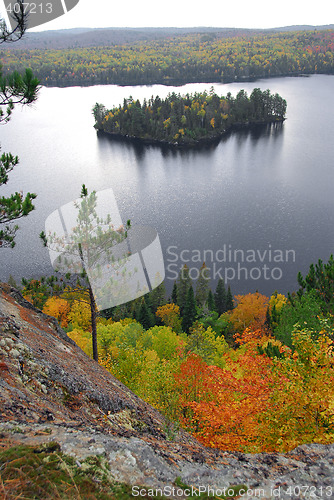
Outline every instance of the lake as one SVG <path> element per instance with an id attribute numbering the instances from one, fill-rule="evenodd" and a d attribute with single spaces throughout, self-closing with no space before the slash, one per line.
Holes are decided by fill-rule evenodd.
<path id="1" fill-rule="evenodd" d="M 97 134 L 91 110 L 97 101 L 108 107 L 122 103 L 124 97 L 143 98 L 157 95 L 164 97 L 173 90 L 182 93 L 209 90 L 212 84 L 191 84 L 176 88 L 158 85 L 131 87 L 107 86 L 60 88 L 42 88 L 37 102 L 32 107 L 16 108 L 10 122 L 1 128 L 1 149 L 20 156 L 20 164 L 12 171 L 8 184 L 1 189 L 2 196 L 19 190 L 37 193 L 36 210 L 21 221 L 15 249 L 1 249 L 0 279 L 6 281 L 11 273 L 18 281 L 22 277 L 35 277 L 52 272 L 47 250 L 43 248 L 38 236 L 48 215 L 60 206 L 79 197 L 83 182 L 91 190 L 113 189 L 123 221 L 131 219 L 133 225 L 144 224 L 155 228 L 159 234 L 165 257 L 166 285 L 169 292 L 179 268 L 186 262 L 194 280 L 204 259 L 211 272 L 214 283 L 221 276 L 230 284 L 234 294 L 258 291 L 268 295 L 275 290 L 285 293 L 297 289 L 296 277 L 299 270 L 306 273 L 310 264 L 321 258 L 326 261 L 334 250 L 334 99 L 334 76 L 316 75 L 308 77 L 285 77 L 254 82 L 213 85 L 218 95 L 235 94 L 243 87 L 249 94 L 255 86 L 277 92 L 288 102 L 287 119 L 282 126 L 260 128 L 235 132 L 223 138 L 218 144 L 196 150 L 180 150 L 154 145 L 140 145 Z"/>

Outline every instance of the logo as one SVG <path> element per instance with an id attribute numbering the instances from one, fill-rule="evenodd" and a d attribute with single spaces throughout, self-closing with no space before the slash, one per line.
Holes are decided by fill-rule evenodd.
<path id="1" fill-rule="evenodd" d="M 16 29 L 20 19 L 24 16 L 26 24 L 28 29 L 44 24 L 57 18 L 63 15 L 74 8 L 79 2 L 79 0 L 39 0 L 35 2 L 19 0 L 3 0 L 7 20 L 12 30 Z"/>
<path id="2" fill-rule="evenodd" d="M 86 193 L 76 200 L 64 205 L 50 214 L 45 223 L 45 238 L 49 252 L 51 262 L 54 269 L 63 273 L 85 274 L 89 281 L 98 308 L 102 310 L 116 306 L 137 298 L 153 290 L 163 281 L 165 274 L 163 255 L 158 234 L 153 228 L 145 226 L 131 227 L 130 223 L 123 224 L 112 188 L 98 192 Z"/>

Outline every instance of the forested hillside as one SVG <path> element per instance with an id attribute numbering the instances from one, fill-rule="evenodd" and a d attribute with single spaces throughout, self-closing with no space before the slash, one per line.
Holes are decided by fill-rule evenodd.
<path id="1" fill-rule="evenodd" d="M 58 86 L 106 84 L 134 85 L 159 83 L 166 84 L 180 84 L 188 82 L 229 82 L 237 80 L 249 80 L 266 77 L 320 73 L 334 74 L 334 30 L 317 31 L 311 31 L 285 32 L 249 35 L 244 33 L 231 37 L 219 38 L 213 33 L 197 33 L 163 38 L 156 40 L 117 44 L 112 46 L 49 50 L 1 50 L 1 58 L 4 74 L 29 65 L 43 85 Z"/>
<path id="2" fill-rule="evenodd" d="M 332 255 L 327 263 L 312 264 L 306 276 L 298 275 L 300 289 L 287 297 L 275 291 L 269 298 L 258 292 L 234 296 L 220 279 L 215 290 L 211 291 L 209 269 L 203 264 L 197 280 L 193 281 L 186 265 L 181 269 L 170 298 L 166 297 L 163 284 L 144 296 L 126 304 L 104 311 L 97 322 L 97 339 L 100 363 L 129 388 L 164 414 L 169 421 L 168 432 L 170 439 L 174 439 L 180 427 L 189 431 L 206 446 L 245 452 L 279 451 L 284 452 L 304 443 L 332 443 L 334 436 L 334 348 L 333 300 L 334 277 L 334 260 Z M 56 317 L 71 338 L 88 354 L 92 356 L 92 335 L 91 308 L 87 300 L 87 290 L 71 289 L 63 279 L 60 287 L 50 279 L 24 281 L 23 295 L 46 313 Z"/>

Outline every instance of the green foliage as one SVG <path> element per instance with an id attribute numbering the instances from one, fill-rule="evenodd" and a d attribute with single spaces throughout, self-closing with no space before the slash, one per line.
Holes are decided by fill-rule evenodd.
<path id="1" fill-rule="evenodd" d="M 294 325 L 298 324 L 302 327 L 308 328 L 313 331 L 315 336 L 322 330 L 323 326 L 322 319 L 324 318 L 323 309 L 323 304 L 319 297 L 318 293 L 314 290 L 311 290 L 293 301 L 293 305 L 289 302 L 282 306 L 277 326 L 273 328 L 274 336 L 286 345 L 292 348 L 292 332 L 294 328 Z"/>
<path id="2" fill-rule="evenodd" d="M 201 357 L 207 364 L 224 367 L 223 354 L 229 349 L 224 337 L 216 337 L 210 326 L 206 329 L 200 322 L 195 322 L 193 326 L 190 330 L 186 345 L 186 350 Z"/>
<path id="3" fill-rule="evenodd" d="M 271 95 L 270 90 L 262 91 L 256 88 L 249 97 L 245 91 L 240 91 L 234 99 L 230 93 L 225 97 L 220 97 L 212 91 L 200 93 L 181 95 L 174 92 L 168 95 L 166 99 L 155 96 L 141 104 L 139 100 L 134 101 L 131 97 L 124 99 L 123 106 L 115 107 L 104 112 L 104 116 L 101 121 L 101 113 L 104 107 L 96 104 L 93 111 L 96 120 L 95 127 L 109 133 L 123 136 L 179 144 L 192 144 L 202 140 L 213 139 L 219 137 L 236 124 L 267 123 L 285 119 L 286 101 L 277 94 Z"/>
<path id="4" fill-rule="evenodd" d="M 312 264 L 310 265 L 308 274 L 303 278 L 302 274 L 299 272 L 297 277 L 300 288 L 297 295 L 300 297 L 306 292 L 314 290 L 322 305 L 322 310 L 325 312 L 334 312 L 334 258 L 332 254 L 325 265 L 321 259 L 319 259 L 316 265 Z"/>
<path id="5" fill-rule="evenodd" d="M 38 79 L 34 77 L 31 69 L 26 69 L 24 74 L 22 75 L 15 71 L 4 76 L 2 70 L 2 66 L 0 63 L 0 123 L 7 123 L 10 119 L 15 104 L 19 104 L 24 105 L 33 103 L 37 99 L 37 95 L 40 87 Z M 13 220 L 14 221 L 28 215 L 34 208 L 32 201 L 36 198 L 36 194 L 28 193 L 24 197 L 23 193 L 17 192 L 8 197 L 0 196 L 0 248 L 9 247 L 13 248 L 15 245 L 15 236 L 19 226 L 12 224 Z M 7 42 L 14 42 L 20 39 L 23 35 L 26 29 L 26 25 L 27 15 L 22 0 L 18 0 L 16 12 L 12 13 L 16 22 L 16 27 L 12 30 L 8 30 L 5 23 L 0 18 L 0 44 Z M 9 173 L 18 163 L 18 157 L 14 156 L 10 153 L 3 153 L 0 157 L 0 186 L 7 183 Z"/>
<path id="6" fill-rule="evenodd" d="M 214 296 L 215 309 L 217 312 L 219 316 L 225 312 L 227 311 L 226 296 L 226 292 L 224 282 L 224 280 L 219 278 Z"/>
<path id="7" fill-rule="evenodd" d="M 0 65 L 0 122 L 5 123 L 9 121 L 15 104 L 30 104 L 36 100 L 39 87 L 39 83 L 30 70 L 26 70 L 23 76 L 16 72 L 4 78 L 2 74 Z M 17 225 L 12 224 L 12 222 L 28 215 L 34 208 L 32 201 L 36 198 L 36 194 L 32 193 L 28 193 L 24 196 L 21 192 L 17 192 L 8 197 L 0 196 L 0 247 L 15 247 L 15 235 L 18 229 Z M 18 163 L 18 157 L 14 156 L 10 153 L 3 153 L 0 157 L 0 186 L 7 183 L 8 179 L 8 175 Z"/>
<path id="8" fill-rule="evenodd" d="M 176 292 L 177 300 L 176 304 L 180 307 L 180 312 L 182 316 L 186 304 L 188 292 L 189 289 L 192 285 L 192 281 L 189 275 L 189 268 L 185 263 L 180 272 L 178 278 L 176 282 Z"/>
<path id="9" fill-rule="evenodd" d="M 192 325 L 196 318 L 197 314 L 196 302 L 195 301 L 194 292 L 192 287 L 191 285 L 188 291 L 182 319 L 182 326 L 184 333 L 188 333 Z"/>
<path id="10" fill-rule="evenodd" d="M 105 367 L 132 390 L 161 411 L 170 419 L 177 420 L 177 401 L 179 396 L 174 387 L 174 374 L 177 370 L 183 356 L 185 341 L 182 335 L 178 335 L 169 327 L 154 327 L 145 331 L 143 327 L 137 323 L 123 324 L 119 322 L 109 325 L 98 325 L 98 338 L 101 364 Z"/>
<path id="11" fill-rule="evenodd" d="M 210 278 L 209 271 L 204 262 L 202 266 L 201 266 L 198 279 L 196 283 L 196 289 L 195 296 L 196 304 L 200 307 L 207 306 L 209 290 L 210 288 Z"/>
<path id="12" fill-rule="evenodd" d="M 218 316 L 217 312 L 214 311 L 200 317 L 198 321 L 203 324 L 205 328 L 211 327 L 214 332 L 216 336 L 225 336 L 230 326 L 230 322 L 225 315 Z"/>
<path id="13" fill-rule="evenodd" d="M 147 305 L 146 301 L 143 299 L 139 308 L 139 310 L 136 318 L 141 325 L 146 329 L 148 329 L 153 325 L 155 321 L 153 316 Z"/>
<path id="14" fill-rule="evenodd" d="M 31 69 L 26 69 L 24 74 L 21 74 L 16 71 L 5 76 L 2 73 L 0 65 L 0 99 L 1 97 L 0 105 L 5 107 L 5 111 L 0 107 L 0 122 L 8 122 L 12 113 L 15 104 L 19 104 L 23 105 L 32 103 L 37 99 L 37 95 L 40 87 L 38 79 L 33 74 Z"/>

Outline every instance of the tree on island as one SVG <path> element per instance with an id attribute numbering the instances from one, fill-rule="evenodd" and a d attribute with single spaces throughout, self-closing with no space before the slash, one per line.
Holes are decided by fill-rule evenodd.
<path id="1" fill-rule="evenodd" d="M 20 75 L 17 71 L 7 76 L 3 76 L 0 64 L 0 124 L 4 124 L 9 121 L 15 104 L 28 105 L 36 100 L 39 87 L 39 82 L 33 75 L 31 69 L 26 69 L 24 74 Z M 28 193 L 24 196 L 22 192 L 17 192 L 8 197 L 4 196 L 0 197 L 0 247 L 15 247 L 15 236 L 19 226 L 11 224 L 16 220 L 28 215 L 34 208 L 32 201 L 37 197 L 32 193 Z M 26 30 L 27 14 L 24 13 L 24 3 L 20 0 L 14 5 L 18 5 L 17 12 L 13 12 L 12 14 L 16 22 L 16 28 L 9 30 L 4 21 L 0 19 L 0 44 L 17 41 L 23 36 Z M 18 157 L 8 153 L 3 153 L 0 157 L 0 186 L 6 184 L 8 180 L 8 175 L 19 162 Z"/>

